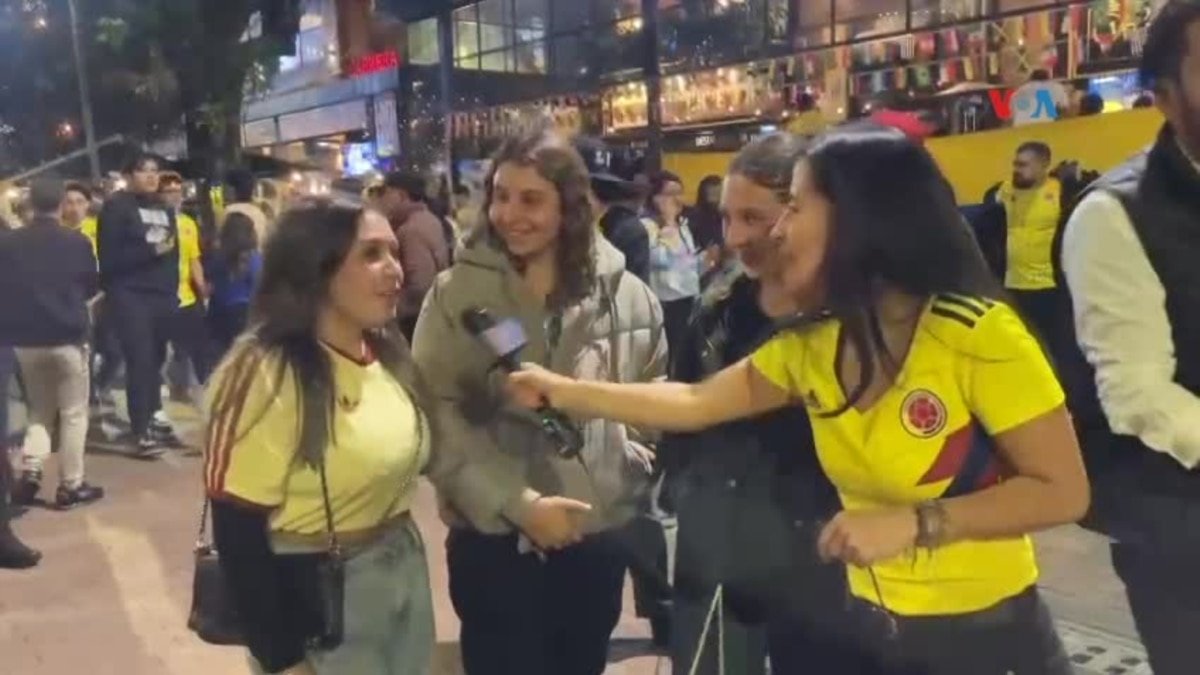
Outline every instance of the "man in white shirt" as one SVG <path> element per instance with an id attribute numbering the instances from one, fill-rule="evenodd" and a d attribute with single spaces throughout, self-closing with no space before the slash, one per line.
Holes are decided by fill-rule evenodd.
<path id="1" fill-rule="evenodd" d="M 1200 584 L 1195 583 L 1200 564 L 1200 362 L 1200 168 L 1195 159 L 1200 156 L 1200 0 L 1170 0 L 1148 30 L 1141 71 L 1167 121 L 1155 145 L 1147 152 L 1105 175 L 1072 215 L 1063 238 L 1062 266 L 1072 297 L 1078 341 L 1093 373 L 1099 407 L 1078 406 L 1074 411 L 1093 482 L 1093 524 L 1116 540 L 1112 548 L 1114 567 L 1124 582 L 1138 628 L 1156 675 L 1180 675 L 1197 673 L 1194 641 L 1200 626 Z"/>
<path id="2" fill-rule="evenodd" d="M 1053 121 L 1066 112 L 1070 104 L 1068 91 L 1061 83 L 1051 80 L 1049 72 L 1039 68 L 1031 73 L 1030 80 L 1018 88 L 1012 95 L 1010 105 L 1013 126 L 1018 126 Z"/>

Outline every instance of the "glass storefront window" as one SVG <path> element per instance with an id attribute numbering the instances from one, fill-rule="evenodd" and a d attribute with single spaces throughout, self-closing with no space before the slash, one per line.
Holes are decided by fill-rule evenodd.
<path id="1" fill-rule="evenodd" d="M 775 42 L 786 40 L 787 36 L 789 13 L 788 0 L 767 0 L 767 36 L 770 41 Z"/>
<path id="2" fill-rule="evenodd" d="M 847 40 L 886 34 L 903 32 L 906 27 L 906 0 L 843 0 L 836 4 L 836 17 L 839 33 L 844 32 Z"/>
<path id="3" fill-rule="evenodd" d="M 639 68 L 641 64 L 642 19 L 639 15 L 609 25 L 596 28 L 592 35 L 595 50 L 593 54 L 594 63 L 599 64 L 603 72 L 610 73 Z"/>
<path id="4" fill-rule="evenodd" d="M 514 68 L 515 72 L 525 74 L 543 74 L 547 73 L 546 52 L 546 46 L 544 42 L 523 43 L 516 47 L 513 54 Z"/>
<path id="5" fill-rule="evenodd" d="M 484 23 L 482 21 L 479 27 L 480 37 L 480 52 L 492 51 L 505 48 L 512 44 L 512 35 L 510 27 L 494 24 Z"/>
<path id="6" fill-rule="evenodd" d="M 466 70 L 480 70 L 480 59 L 478 55 L 473 55 L 469 57 L 460 58 L 455 61 L 456 68 Z"/>
<path id="7" fill-rule="evenodd" d="M 539 39 L 545 35 L 549 22 L 548 0 L 513 0 L 514 4 L 513 14 L 518 32 L 522 29 L 530 31 L 536 31 L 539 35 L 527 39 Z M 555 8 L 556 14 L 559 10 L 559 6 L 566 5 L 582 5 L 586 9 L 587 2 L 576 2 L 559 2 Z"/>
<path id="8" fill-rule="evenodd" d="M 511 46 L 514 40 L 513 31 L 514 21 L 511 0 L 483 0 L 478 6 L 480 41 L 480 51 L 484 52 L 496 50 Z"/>
<path id="9" fill-rule="evenodd" d="M 641 0 L 595 0 L 595 17 L 600 23 L 640 16 L 641 12 Z"/>
<path id="10" fill-rule="evenodd" d="M 454 51 L 457 57 L 464 57 L 476 54 L 480 51 L 479 44 L 479 23 L 476 5 L 470 5 L 454 11 L 452 19 L 454 26 Z"/>
<path id="11" fill-rule="evenodd" d="M 796 34 L 794 40 L 796 48 L 804 48 L 829 44 L 831 39 L 833 0 L 792 0 L 792 10 L 796 15 Z"/>
<path id="12" fill-rule="evenodd" d="M 573 81 L 589 74 L 589 66 L 586 56 L 588 52 L 586 45 L 581 36 L 572 34 L 558 37 L 553 40 L 553 57 L 551 61 L 553 68 L 554 74 L 565 81 Z"/>
<path id="13" fill-rule="evenodd" d="M 512 72 L 511 59 L 512 52 L 508 50 L 502 50 L 500 51 L 488 52 L 480 55 L 480 69 L 484 71 L 501 72 Z"/>
<path id="14" fill-rule="evenodd" d="M 982 12 L 982 5 L 985 0 L 911 0 L 912 22 L 912 28 L 923 28 L 981 17 Z M 1046 4 L 1047 0 L 1033 0 L 1040 4 Z"/>
<path id="15" fill-rule="evenodd" d="M 407 40 L 408 62 L 417 65 L 429 65 L 439 63 L 438 43 L 437 18 L 432 18 L 407 25 Z"/>
<path id="16" fill-rule="evenodd" d="M 583 27 L 591 23 L 592 19 L 591 11 L 592 7 L 591 3 L 577 0 L 565 2 L 560 1 L 555 2 L 552 31 L 559 32 L 572 31 Z"/>

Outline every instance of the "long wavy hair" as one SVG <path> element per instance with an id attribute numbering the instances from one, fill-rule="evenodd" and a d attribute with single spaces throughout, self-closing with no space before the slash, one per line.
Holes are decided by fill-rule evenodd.
<path id="1" fill-rule="evenodd" d="M 279 364 L 274 379 L 277 394 L 290 372 L 299 388 L 299 417 L 301 425 L 298 455 L 312 467 L 322 462 L 325 449 L 334 441 L 332 421 L 336 403 L 332 358 L 316 337 L 317 314 L 328 300 L 330 282 L 353 248 L 364 211 L 330 204 L 316 204 L 285 212 L 265 244 L 262 274 L 250 307 L 249 327 L 219 369 L 213 383 L 220 388 L 230 375 L 258 365 L 268 356 L 278 356 Z M 368 347 L 410 398 L 418 412 L 419 430 L 433 434 L 430 396 L 411 355 L 408 344 L 395 323 L 380 329 L 364 331 L 363 337 Z M 234 397 L 216 396 L 210 419 L 221 419 L 230 407 L 243 404 Z M 254 412 L 260 419 L 265 410 Z M 251 427 L 259 420 L 251 416 Z"/>
<path id="2" fill-rule="evenodd" d="M 259 248 L 257 234 L 253 221 L 243 213 L 235 212 L 227 216 L 218 236 L 219 241 L 218 254 L 223 262 L 231 280 L 242 279 L 248 273 L 252 256 Z"/>
<path id="3" fill-rule="evenodd" d="M 816 138 L 806 156 L 814 188 L 832 204 L 832 223 L 822 272 L 827 288 L 825 307 L 841 322 L 846 339 L 859 355 L 862 371 L 858 385 L 849 395 L 845 407 L 830 414 L 844 413 L 861 399 L 874 380 L 876 356 L 887 370 L 899 370 L 899 360 L 887 348 L 876 305 L 881 288 L 889 287 L 922 299 L 945 293 L 1008 300 L 1002 286 L 990 271 L 971 231 L 958 211 L 952 188 L 929 153 L 898 130 L 858 121 Z"/>
<path id="4" fill-rule="evenodd" d="M 486 181 L 484 202 L 481 208 L 481 225 L 469 235 L 469 242 L 484 236 L 490 244 L 504 251 L 503 241 L 495 232 L 488 215 L 494 196 L 494 181 L 497 170 L 503 163 L 535 168 L 539 176 L 554 185 L 560 200 L 561 226 L 557 249 L 557 285 L 549 300 L 551 307 L 561 308 L 575 304 L 590 296 L 595 288 L 597 271 L 593 253 L 596 233 L 595 214 L 590 201 L 590 178 L 584 161 L 573 148 L 557 135 L 546 130 L 506 140 L 492 157 L 492 167 Z M 520 269 L 522 263 L 514 258 L 513 263 Z"/>

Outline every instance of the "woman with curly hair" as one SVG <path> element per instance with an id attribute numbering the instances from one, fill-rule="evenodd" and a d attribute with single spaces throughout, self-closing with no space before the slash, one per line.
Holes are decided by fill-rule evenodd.
<path id="1" fill-rule="evenodd" d="M 619 618 L 627 560 L 618 540 L 621 527 L 632 519 L 648 481 L 649 453 L 627 426 L 600 421 L 579 427 L 583 447 L 578 457 L 562 458 L 548 440 L 537 415 L 503 404 L 502 375 L 494 371 L 496 357 L 524 344 L 519 356 L 571 376 L 613 382 L 648 381 L 664 374 L 666 348 L 660 306 L 647 286 L 625 270 L 623 255 L 596 233 L 587 170 L 580 156 L 560 138 L 539 134 L 507 141 L 497 152 L 487 184 L 481 225 L 467 236 L 453 267 L 441 275 L 427 298 L 416 327 L 413 355 L 438 399 L 444 449 L 467 457 L 456 495 L 444 495 L 451 532 L 447 544 L 451 599 L 462 622 L 461 646 L 468 675 L 520 673 L 524 675 L 600 675 L 605 667 L 609 637 Z M 463 314 L 484 308 L 508 329 L 509 344 L 494 351 L 486 348 L 465 328 Z"/>

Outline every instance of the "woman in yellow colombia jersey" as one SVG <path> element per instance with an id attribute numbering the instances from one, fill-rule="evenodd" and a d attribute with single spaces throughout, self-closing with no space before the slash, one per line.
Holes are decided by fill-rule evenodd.
<path id="1" fill-rule="evenodd" d="M 385 218 L 373 212 L 323 205 L 287 213 L 269 241 L 247 331 L 236 344 L 210 383 L 210 418 L 205 455 L 205 484 L 212 503 L 214 538 L 232 602 L 240 614 L 256 671 L 294 675 L 406 675 L 428 671 L 434 637 L 429 583 L 422 541 L 409 515 L 417 478 L 426 466 L 438 467 L 418 374 L 394 322 L 403 274 L 396 257 L 397 242 Z M 328 549 L 327 500 L 345 563 L 344 638 L 336 649 L 315 649 L 309 639 L 316 635 L 306 599 L 317 589 L 315 557 Z"/>
<path id="2" fill-rule="evenodd" d="M 1058 675 L 1073 672 L 1036 588 L 1038 570 L 1028 533 L 1079 519 L 1088 506 L 1088 485 L 1060 386 L 1035 337 L 1008 304 L 957 211 L 951 189 L 929 154 L 897 133 L 874 125 L 852 125 L 823 135 L 796 168 L 788 210 L 773 229 L 780 247 L 777 270 L 764 281 L 779 286 L 808 317 L 781 331 L 752 356 L 699 384 L 623 385 L 575 381 L 532 367 L 510 377 L 511 392 L 525 406 L 544 400 L 575 413 L 671 430 L 694 430 L 797 403 L 809 410 L 821 465 L 838 489 L 844 510 L 822 529 L 817 545 L 823 557 L 847 562 L 856 615 L 876 619 L 855 621 L 866 648 L 877 649 L 882 672 L 929 675 Z"/>

